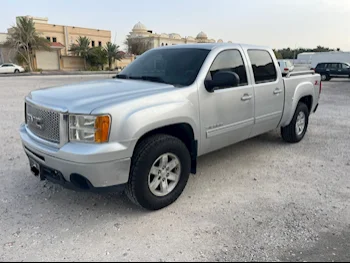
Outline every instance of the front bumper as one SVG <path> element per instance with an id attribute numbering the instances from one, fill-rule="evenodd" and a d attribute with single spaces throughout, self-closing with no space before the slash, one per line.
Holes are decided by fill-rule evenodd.
<path id="1" fill-rule="evenodd" d="M 128 155 L 129 150 L 122 145 L 115 143 L 100 145 L 90 145 L 75 143 L 69 143 L 59 149 L 48 146 L 41 143 L 30 135 L 24 124 L 20 128 L 20 135 L 24 149 L 28 157 L 36 162 L 40 165 L 40 174 L 42 178 L 59 183 L 70 188 L 72 185 L 83 190 L 95 189 L 122 185 L 128 182 L 131 159 Z M 56 174 L 58 177 L 52 176 Z M 49 180 L 52 178 L 57 180 Z"/>

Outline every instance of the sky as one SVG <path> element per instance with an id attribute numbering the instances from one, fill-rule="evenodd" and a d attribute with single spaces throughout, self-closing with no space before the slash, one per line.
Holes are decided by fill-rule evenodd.
<path id="1" fill-rule="evenodd" d="M 195 37 L 200 31 L 204 31 L 210 38 L 239 43 L 269 46 L 273 48 L 296 47 L 314 48 L 318 45 L 326 46 L 332 48 L 340 48 L 344 51 L 350 51 L 350 0 L 215 0 L 149 0 L 131 0 L 127 1 L 115 0 L 104 0 L 100 2 L 95 0 L 62 0 L 58 1 L 36 0 L 1 0 L 0 7 L 0 32 L 7 32 L 7 28 L 15 24 L 15 16 L 28 15 L 49 18 L 49 23 L 55 24 L 108 30 L 112 31 L 112 41 L 124 48 L 123 42 L 134 25 L 139 21 L 155 33 L 177 33 L 184 37 L 189 36 Z"/>

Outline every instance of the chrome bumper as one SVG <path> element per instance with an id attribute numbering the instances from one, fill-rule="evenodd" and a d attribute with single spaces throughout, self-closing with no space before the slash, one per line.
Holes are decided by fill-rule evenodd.
<path id="1" fill-rule="evenodd" d="M 51 171 L 61 175 L 61 180 L 74 184 L 76 183 L 75 176 L 85 178 L 92 188 L 101 188 L 120 185 L 128 183 L 131 160 L 129 156 L 129 150 L 123 145 L 116 143 L 111 143 L 99 145 L 72 143 L 68 143 L 59 149 L 41 143 L 28 133 L 24 123 L 20 128 L 20 134 L 25 152 L 30 159 L 36 162 L 47 171 Z"/>

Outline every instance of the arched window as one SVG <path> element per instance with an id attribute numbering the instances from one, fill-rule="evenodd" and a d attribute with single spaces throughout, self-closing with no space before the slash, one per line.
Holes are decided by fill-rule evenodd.
<path id="1" fill-rule="evenodd" d="M 168 46 L 168 44 L 166 42 L 166 46 Z"/>
<path id="2" fill-rule="evenodd" d="M 161 46 L 164 46 L 164 43 L 162 43 Z"/>

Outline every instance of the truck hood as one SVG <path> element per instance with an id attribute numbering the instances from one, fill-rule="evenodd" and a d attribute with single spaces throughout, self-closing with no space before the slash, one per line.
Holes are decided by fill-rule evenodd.
<path id="1" fill-rule="evenodd" d="M 83 82 L 78 84 L 67 85 L 60 87 L 56 87 L 37 90 L 30 93 L 29 98 L 37 104 L 42 105 L 67 109 L 70 113 L 82 113 L 87 114 L 91 113 L 94 109 L 111 104 L 120 103 L 161 93 L 172 91 L 178 89 L 171 85 L 152 82 L 133 80 L 107 79 L 109 80 L 103 80 Z"/>

